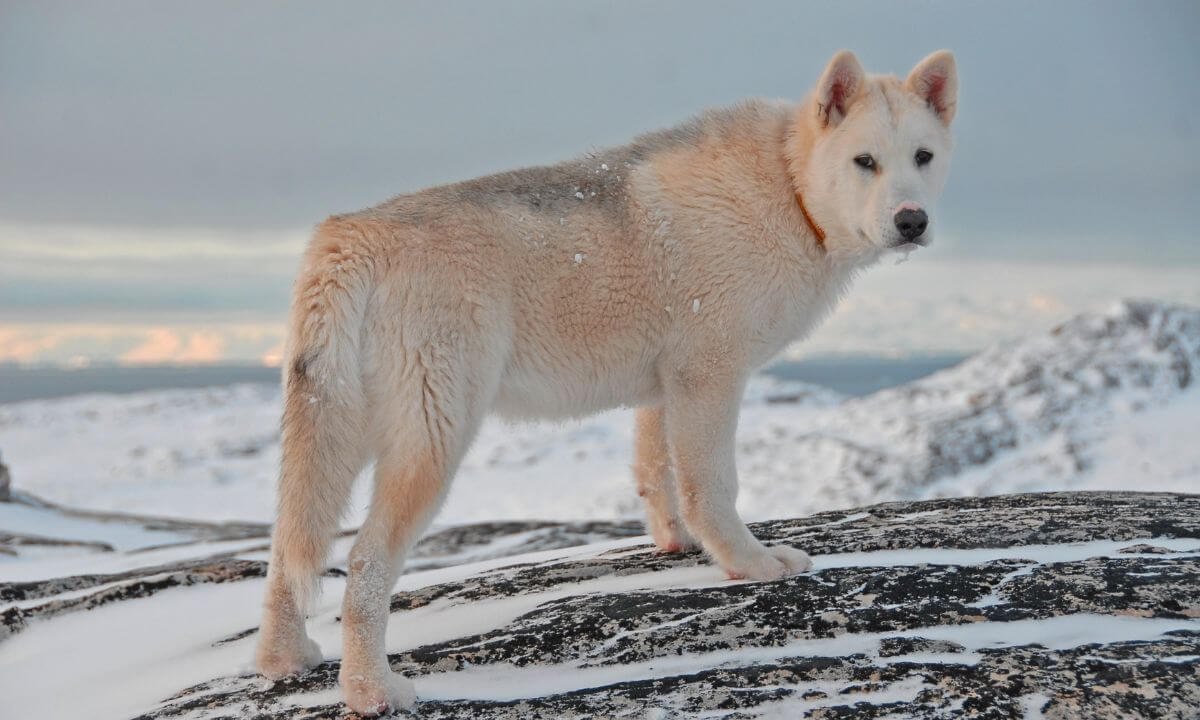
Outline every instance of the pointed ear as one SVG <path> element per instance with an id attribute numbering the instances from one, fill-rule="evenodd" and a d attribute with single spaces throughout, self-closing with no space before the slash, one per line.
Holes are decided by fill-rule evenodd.
<path id="1" fill-rule="evenodd" d="M 949 50 L 940 50 L 931 54 L 916 65 L 909 75 L 905 83 L 906 88 L 925 100 L 947 127 L 951 123 L 956 111 L 958 82 L 955 59 Z"/>
<path id="2" fill-rule="evenodd" d="M 822 127 L 837 126 L 844 118 L 848 109 L 863 88 L 865 75 L 861 65 L 854 54 L 846 49 L 835 54 L 821 77 L 816 89 L 817 119 Z"/>

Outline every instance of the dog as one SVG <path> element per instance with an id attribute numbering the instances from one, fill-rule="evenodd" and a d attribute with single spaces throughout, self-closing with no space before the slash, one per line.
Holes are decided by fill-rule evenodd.
<path id="1" fill-rule="evenodd" d="M 854 54 L 844 50 L 833 57 L 810 95 L 798 104 L 755 100 L 704 113 L 686 123 L 557 165 L 523 169 L 404 195 L 363 211 L 330 217 L 315 230 L 294 289 L 283 372 L 282 463 L 257 667 L 268 680 L 302 673 L 323 657 L 305 630 L 305 615 L 356 476 L 373 458 L 376 467 L 371 507 L 350 552 L 342 616 L 344 647 L 339 679 L 348 708 L 367 716 L 413 706 L 414 686 L 389 668 L 384 643 L 389 597 L 407 549 L 429 524 L 481 422 L 490 412 L 513 418 L 562 418 L 622 406 L 637 407 L 634 476 L 646 507 L 648 531 L 663 553 L 700 546 L 731 579 L 772 580 L 811 569 L 811 559 L 798 548 L 764 545 L 751 534 L 736 511 L 735 429 L 746 376 L 826 318 L 857 273 L 888 254 L 929 244 L 934 231 L 929 216 L 949 170 L 958 80 L 953 54 L 939 50 L 918 63 L 905 80 L 866 74 Z"/>

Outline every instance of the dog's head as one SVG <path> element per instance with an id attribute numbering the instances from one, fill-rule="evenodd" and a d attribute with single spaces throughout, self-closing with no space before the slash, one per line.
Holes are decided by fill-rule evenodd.
<path id="1" fill-rule="evenodd" d="M 892 76 L 867 76 L 853 53 L 841 51 L 831 60 L 811 97 L 804 104 L 795 134 L 808 149 L 801 158 L 797 148 L 789 159 L 796 171 L 797 190 L 808 213 L 828 236 L 827 250 L 849 259 L 870 263 L 889 250 L 909 250 L 931 243 L 935 227 L 933 207 L 947 176 L 952 148 L 950 125 L 956 111 L 957 77 L 954 56 L 948 51 L 937 51 L 918 63 L 904 82 Z"/>

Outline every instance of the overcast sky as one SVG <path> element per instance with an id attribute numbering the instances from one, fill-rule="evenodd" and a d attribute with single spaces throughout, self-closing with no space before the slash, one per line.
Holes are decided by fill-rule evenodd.
<path id="1" fill-rule="evenodd" d="M 171 1 L 72 3 L 4 0 L 0 5 L 0 322 L 62 321 L 142 313 L 248 313 L 271 317 L 281 312 L 305 229 L 332 212 L 355 209 L 420 187 L 516 166 L 556 161 L 748 96 L 800 98 L 836 50 L 850 47 L 870 71 L 904 74 L 925 54 L 942 46 L 956 51 L 961 78 L 956 157 L 941 209 L 940 258 L 1200 265 L 1195 223 L 1200 191 L 1200 3 L 1194 2 L 702 2 L 317 2 Z"/>

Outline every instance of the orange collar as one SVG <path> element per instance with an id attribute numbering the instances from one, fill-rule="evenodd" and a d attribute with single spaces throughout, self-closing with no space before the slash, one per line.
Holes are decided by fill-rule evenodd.
<path id="1" fill-rule="evenodd" d="M 797 190 L 795 197 L 804 218 L 815 235 L 817 239 L 817 245 L 823 249 L 826 236 L 824 231 L 813 219 L 807 210 L 801 195 Z"/>

